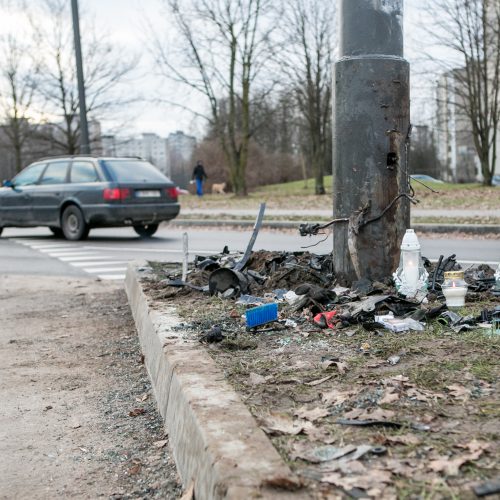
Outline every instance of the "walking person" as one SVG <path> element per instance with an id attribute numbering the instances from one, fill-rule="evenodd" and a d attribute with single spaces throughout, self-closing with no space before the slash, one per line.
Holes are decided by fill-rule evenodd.
<path id="1" fill-rule="evenodd" d="M 201 161 L 199 160 L 194 168 L 192 176 L 192 180 L 196 181 L 196 192 L 199 197 L 203 196 L 203 184 L 207 177 L 204 167 Z"/>

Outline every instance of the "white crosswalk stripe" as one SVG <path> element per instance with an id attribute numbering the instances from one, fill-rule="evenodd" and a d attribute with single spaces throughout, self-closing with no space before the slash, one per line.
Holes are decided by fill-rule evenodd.
<path id="1" fill-rule="evenodd" d="M 63 262 L 80 269 L 90 275 L 95 276 L 102 280 L 111 280 L 115 281 L 124 280 L 127 268 L 127 260 L 116 260 L 116 256 L 107 257 L 104 253 L 99 252 L 100 248 L 95 246 L 91 249 L 82 244 L 67 242 L 69 243 L 45 243 L 44 240 L 36 239 L 20 239 L 12 238 L 15 242 L 31 248 L 50 257 L 55 258 Z"/>

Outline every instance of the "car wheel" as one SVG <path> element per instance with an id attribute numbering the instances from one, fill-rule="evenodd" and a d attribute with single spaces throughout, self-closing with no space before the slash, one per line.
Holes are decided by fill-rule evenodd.
<path id="1" fill-rule="evenodd" d="M 158 224 L 149 224 L 147 225 L 138 225 L 134 226 L 134 229 L 138 235 L 142 238 L 148 238 L 154 235 L 156 232 L 158 228 Z"/>
<path id="2" fill-rule="evenodd" d="M 50 231 L 54 234 L 54 236 L 59 238 L 64 237 L 64 234 L 62 229 L 58 227 L 52 226 L 49 227 Z"/>
<path id="3" fill-rule="evenodd" d="M 62 216 L 62 231 L 66 239 L 74 241 L 85 239 L 89 233 L 89 228 L 85 221 L 81 211 L 76 205 L 70 205 L 64 209 Z"/>

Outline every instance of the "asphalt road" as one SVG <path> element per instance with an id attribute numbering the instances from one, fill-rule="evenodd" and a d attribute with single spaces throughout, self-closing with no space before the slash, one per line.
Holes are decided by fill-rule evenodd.
<path id="1" fill-rule="evenodd" d="M 122 280 L 128 261 L 146 259 L 153 260 L 180 261 L 182 254 L 182 233 L 188 232 L 190 256 L 218 254 L 226 244 L 231 251 L 244 251 L 251 234 L 251 230 L 238 231 L 228 230 L 222 228 L 186 229 L 175 228 L 165 225 L 160 228 L 154 238 L 142 241 L 131 228 L 98 229 L 91 231 L 88 239 L 82 242 L 71 242 L 56 238 L 46 228 L 14 229 L 5 229 L 0 240 L 0 274 L 17 274 L 67 276 L 84 276 L 93 275 L 102 279 Z M 446 256 L 456 253 L 459 261 L 465 264 L 480 263 L 484 262 L 494 265 L 500 261 L 500 240 L 451 239 L 444 236 L 439 239 L 421 239 L 423 256 L 436 260 L 441 253 Z M 254 249 L 265 249 L 273 251 L 300 251 L 305 246 L 320 242 L 317 246 L 310 248 L 312 252 L 322 254 L 330 252 L 332 248 L 331 238 L 321 242 L 321 237 L 313 238 L 303 238 L 292 232 L 261 230 L 256 241 Z"/>

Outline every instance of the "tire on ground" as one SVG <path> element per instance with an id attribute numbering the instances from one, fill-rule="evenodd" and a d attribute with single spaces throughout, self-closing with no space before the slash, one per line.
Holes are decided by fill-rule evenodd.
<path id="1" fill-rule="evenodd" d="M 74 241 L 85 239 L 89 232 L 89 228 L 85 221 L 82 211 L 75 205 L 69 205 L 64 210 L 62 214 L 62 231 L 66 239 Z"/>
<path id="2" fill-rule="evenodd" d="M 146 225 L 136 225 L 135 224 L 134 229 L 138 235 L 142 238 L 148 238 L 154 235 L 156 232 L 158 228 L 158 224 L 148 224 Z"/>

